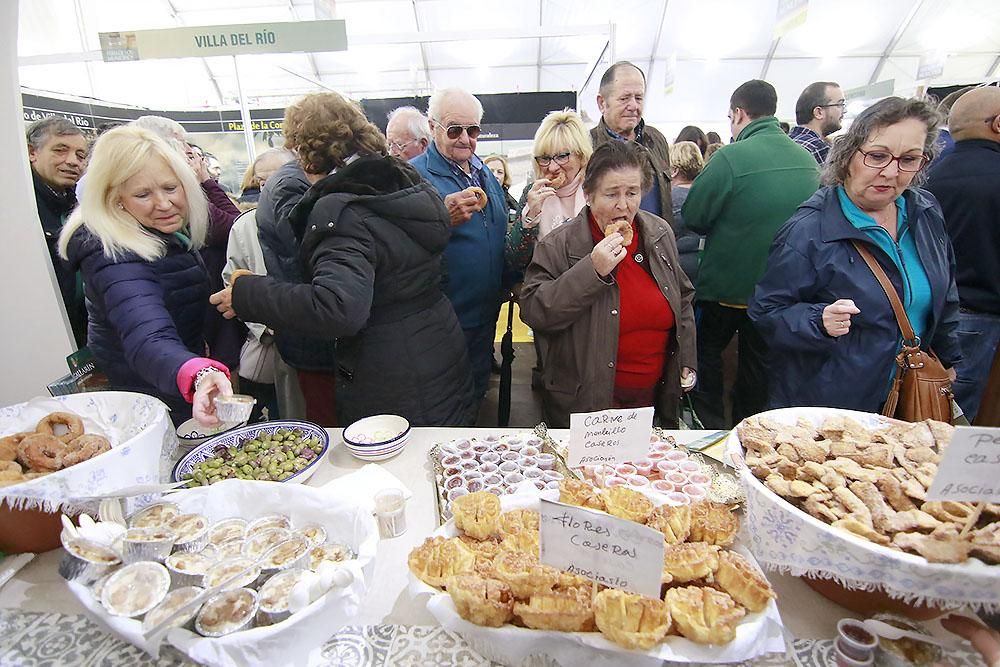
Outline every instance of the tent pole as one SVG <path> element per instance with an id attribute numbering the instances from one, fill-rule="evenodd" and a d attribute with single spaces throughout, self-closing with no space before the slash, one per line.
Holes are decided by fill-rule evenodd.
<path id="1" fill-rule="evenodd" d="M 249 163 L 252 164 L 256 157 L 252 126 L 248 104 L 242 88 L 240 76 L 237 55 L 232 55 L 233 59 L 237 89 L 239 97 L 241 116 Z"/>

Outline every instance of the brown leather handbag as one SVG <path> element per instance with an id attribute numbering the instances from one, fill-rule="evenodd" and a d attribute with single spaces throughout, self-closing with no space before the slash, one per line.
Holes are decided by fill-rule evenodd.
<path id="1" fill-rule="evenodd" d="M 903 337 L 902 347 L 896 358 L 896 373 L 882 411 L 883 415 L 911 422 L 933 419 L 951 424 L 953 422 L 951 380 L 948 373 L 934 353 L 920 348 L 920 340 L 915 334 L 895 288 L 882 268 L 868 249 L 859 241 L 852 241 L 854 246 L 880 283 L 891 304 Z"/>

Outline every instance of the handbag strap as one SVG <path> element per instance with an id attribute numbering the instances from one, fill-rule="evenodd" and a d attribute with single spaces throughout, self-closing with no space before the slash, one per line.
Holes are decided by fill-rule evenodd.
<path id="1" fill-rule="evenodd" d="M 914 331 L 896 290 L 884 270 L 869 250 L 859 240 L 851 240 L 853 245 L 874 275 L 878 281 L 889 300 L 894 312 L 905 343 L 910 343 L 914 347 L 919 346 L 919 340 Z"/>

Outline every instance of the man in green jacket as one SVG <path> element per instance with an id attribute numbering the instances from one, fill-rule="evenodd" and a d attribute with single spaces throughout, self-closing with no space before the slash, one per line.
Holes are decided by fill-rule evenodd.
<path id="1" fill-rule="evenodd" d="M 798 206 L 815 192 L 819 184 L 818 165 L 809 153 L 790 139 L 781 129 L 775 116 L 777 96 L 773 85 L 761 80 L 751 80 L 738 87 L 731 96 L 729 118 L 735 142 L 718 150 L 692 185 L 682 209 L 684 221 L 691 230 L 707 236 L 696 284 L 696 313 L 698 344 L 699 382 L 693 396 L 696 411 L 706 428 L 728 428 L 723 405 L 722 353 L 735 333 L 739 333 L 737 376 L 733 392 L 732 419 L 733 423 L 765 409 L 767 398 L 765 367 L 766 343 L 759 337 L 747 315 L 747 302 L 757 281 L 762 277 L 771 244 L 778 229 L 789 219 Z"/>

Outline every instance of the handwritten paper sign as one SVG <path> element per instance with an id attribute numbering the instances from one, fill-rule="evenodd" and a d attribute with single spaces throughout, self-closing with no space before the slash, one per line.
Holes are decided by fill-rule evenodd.
<path id="1" fill-rule="evenodd" d="M 542 563 L 585 577 L 602 584 L 652 598 L 659 598 L 664 555 L 664 541 L 662 533 L 651 528 L 600 512 L 542 499 L 540 503 L 540 559 Z"/>
<path id="2" fill-rule="evenodd" d="M 933 482 L 927 493 L 927 500 L 942 501 L 1000 502 L 1000 428 L 966 427 L 957 427 L 950 444 L 944 452 Z"/>
<path id="3" fill-rule="evenodd" d="M 613 409 L 590 413 L 571 413 L 570 435 L 567 464 L 570 468 L 586 465 L 608 465 L 645 458 L 648 449 L 654 411 L 652 407 L 631 409 Z"/>

